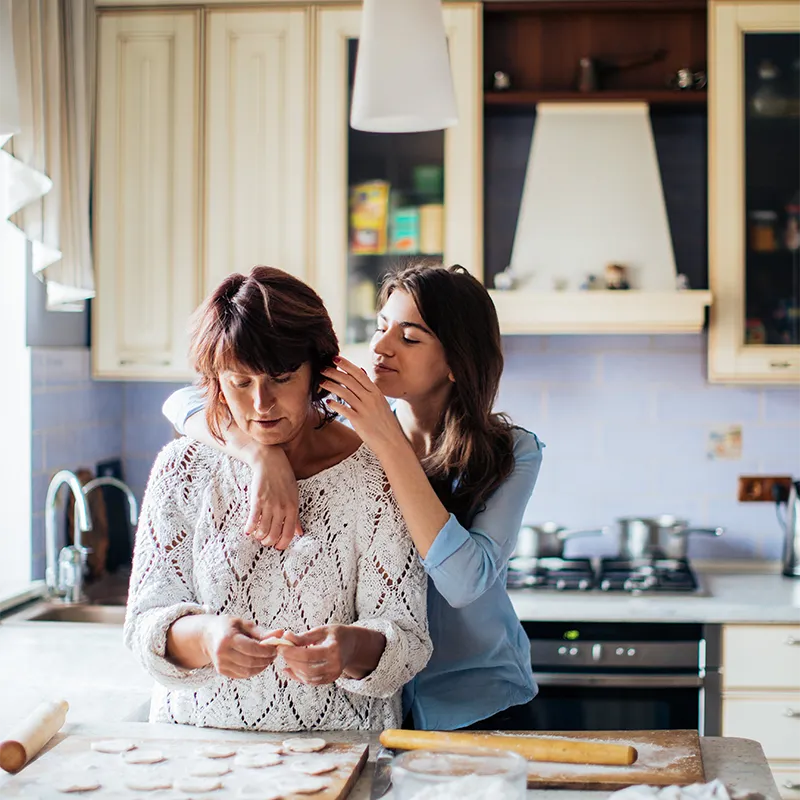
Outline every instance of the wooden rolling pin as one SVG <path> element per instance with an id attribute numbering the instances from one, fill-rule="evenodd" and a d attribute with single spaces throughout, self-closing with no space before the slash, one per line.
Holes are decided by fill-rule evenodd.
<path id="1" fill-rule="evenodd" d="M 58 731 L 63 726 L 69 706 L 67 701 L 42 702 L 22 723 L 13 728 L 6 739 L 0 742 L 0 767 L 8 772 L 17 772 L 31 760 Z"/>
<path id="2" fill-rule="evenodd" d="M 469 733 L 401 730 L 389 729 L 381 733 L 380 742 L 385 748 L 409 750 L 417 749 L 450 751 L 463 750 L 477 747 L 513 751 L 532 761 L 596 765 L 632 765 L 639 756 L 635 748 L 628 745 L 538 737 Z"/>

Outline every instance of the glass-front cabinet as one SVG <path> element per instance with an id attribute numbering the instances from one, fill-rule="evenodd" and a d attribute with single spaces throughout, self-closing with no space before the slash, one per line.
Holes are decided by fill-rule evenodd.
<path id="1" fill-rule="evenodd" d="M 716 301 L 712 307 L 709 346 L 709 379 L 714 382 L 800 384 L 800 5 L 796 2 L 744 2 L 714 0 L 710 3 L 709 128 L 710 283 Z"/>
<path id="2" fill-rule="evenodd" d="M 421 259 L 459 263 L 481 278 L 482 266 L 482 158 L 481 11 L 479 3 L 453 3 L 446 6 L 444 13 L 460 123 L 449 130 L 407 134 L 374 134 L 355 130 L 348 124 L 362 12 L 355 8 L 319 9 L 317 29 L 316 176 L 316 256 L 314 284 L 327 304 L 346 355 L 362 363 L 367 356 L 367 345 L 375 328 L 376 298 L 381 279 L 390 270 Z M 408 58 L 414 58 L 411 45 Z"/>

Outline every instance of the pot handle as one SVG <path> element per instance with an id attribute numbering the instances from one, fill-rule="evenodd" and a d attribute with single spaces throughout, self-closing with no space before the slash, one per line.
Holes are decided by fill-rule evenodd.
<path id="1" fill-rule="evenodd" d="M 720 527 L 715 528 L 685 528 L 677 530 L 673 529 L 672 534 L 678 536 L 685 536 L 691 534 L 704 534 L 708 535 L 719 536 L 724 533 L 724 528 Z"/>
<path id="2" fill-rule="evenodd" d="M 587 536 L 603 535 L 607 533 L 609 529 L 608 526 L 596 529 L 584 529 L 564 530 L 557 533 L 557 538 L 563 541 L 574 537 Z"/>

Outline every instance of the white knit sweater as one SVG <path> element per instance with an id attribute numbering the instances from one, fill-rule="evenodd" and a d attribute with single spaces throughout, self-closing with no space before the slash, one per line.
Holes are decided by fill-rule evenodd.
<path id="1" fill-rule="evenodd" d="M 251 473 L 247 466 L 204 445 L 183 438 L 166 446 L 157 458 L 149 480 L 137 533 L 124 638 L 157 682 L 151 707 L 151 721 L 224 728 L 283 731 L 351 729 L 376 730 L 401 725 L 400 691 L 403 685 L 426 665 L 431 653 L 426 606 L 427 580 L 379 461 L 365 445 L 340 463 L 299 482 L 300 518 L 304 532 L 284 552 L 264 547 L 243 533 Z M 210 666 L 188 671 L 165 659 L 167 629 L 180 616 L 203 613 L 224 614 L 251 620 L 268 630 L 282 628 L 298 633 L 327 624 L 354 624 L 384 633 L 387 645 L 375 670 L 362 680 L 340 678 L 333 684 L 313 688 L 286 678 L 274 665 L 253 678 L 236 680 L 223 677 Z"/>

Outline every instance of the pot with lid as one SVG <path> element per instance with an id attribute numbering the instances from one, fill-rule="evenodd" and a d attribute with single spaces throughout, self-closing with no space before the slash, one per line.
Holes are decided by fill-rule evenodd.
<path id="1" fill-rule="evenodd" d="M 700 528 L 690 527 L 688 521 L 669 515 L 660 515 L 652 518 L 638 517 L 621 518 L 617 520 L 620 527 L 620 557 L 628 560 L 686 559 L 688 547 L 688 536 L 695 534 L 719 536 L 723 533 L 723 528 Z"/>
<path id="2" fill-rule="evenodd" d="M 538 525 L 524 525 L 519 532 L 517 542 L 512 558 L 536 559 L 543 558 L 563 558 L 563 549 L 567 540 L 578 537 L 603 535 L 607 528 L 587 529 L 568 529 L 553 522 L 546 522 Z"/>

